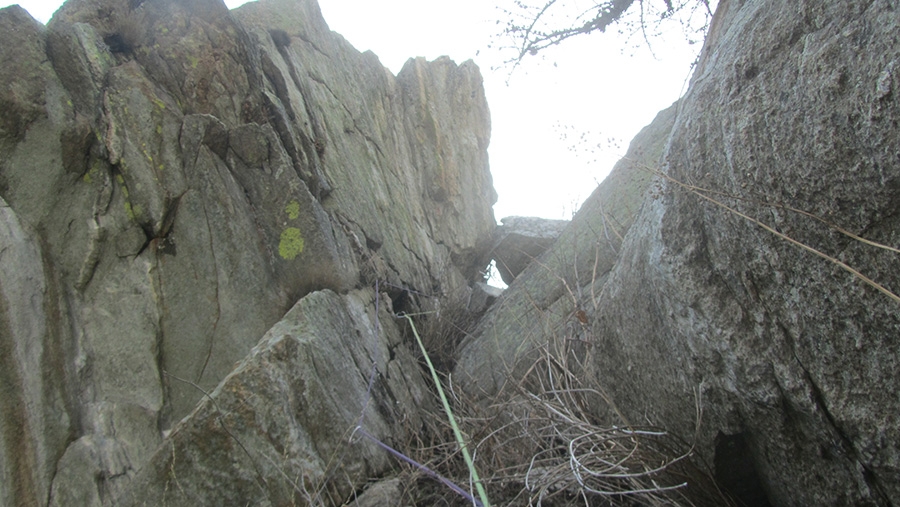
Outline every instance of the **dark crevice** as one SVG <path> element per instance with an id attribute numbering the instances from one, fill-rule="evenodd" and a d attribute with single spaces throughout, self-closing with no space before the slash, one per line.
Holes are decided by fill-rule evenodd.
<path id="1" fill-rule="evenodd" d="M 391 300 L 393 310 L 396 315 L 403 315 L 410 312 L 411 308 L 413 305 L 413 294 L 408 290 L 395 287 L 388 287 L 387 293 Z"/>
<path id="2" fill-rule="evenodd" d="M 784 326 L 780 326 L 782 332 L 788 341 L 792 357 L 803 373 L 803 379 L 809 387 L 811 396 L 816 408 L 820 410 L 828 424 L 840 441 L 842 451 L 862 469 L 862 476 L 870 491 L 874 494 L 879 505 L 890 507 L 894 505 L 882 486 L 876 474 L 861 460 L 851 439 L 845 434 L 828 408 L 824 395 L 818 385 L 814 382 L 810 373 L 798 356 L 793 338 Z"/>
<path id="3" fill-rule="evenodd" d="M 379 250 L 382 246 L 382 242 L 372 238 L 368 235 L 364 233 L 365 239 L 366 248 L 374 252 Z"/>
<path id="4" fill-rule="evenodd" d="M 760 478 L 749 446 L 743 433 L 728 435 L 719 432 L 715 439 L 714 469 L 716 482 L 741 505 L 745 507 L 771 507 Z"/>
<path id="5" fill-rule="evenodd" d="M 839 438 L 845 453 L 854 460 L 859 467 L 863 470 L 862 474 L 867 486 L 876 497 L 879 505 L 890 507 L 893 504 L 880 483 L 877 476 L 870 469 L 860 458 L 851 440 L 842 430 L 828 409 L 823 394 L 819 388 L 812 380 L 808 371 L 804 368 L 804 375 L 806 382 L 808 382 L 815 405 L 823 414 L 831 427 Z"/>
<path id="6" fill-rule="evenodd" d="M 276 132 L 289 156 L 299 177 L 307 184 L 312 194 L 319 199 L 327 197 L 332 190 L 321 169 L 319 162 L 325 153 L 327 144 L 325 135 L 317 115 L 311 108 L 311 100 L 298 78 L 296 70 L 286 48 L 279 48 L 280 54 L 286 66 L 293 86 L 301 95 L 307 115 L 310 120 L 313 139 L 300 130 L 296 130 L 293 125 L 296 119 L 287 89 L 288 83 L 281 72 L 269 58 L 263 58 L 264 73 L 275 90 L 275 96 L 281 104 L 276 104 L 269 96 L 264 94 L 265 101 L 269 110 L 267 115 L 274 125 Z M 299 140 L 300 146 L 296 145 Z"/>

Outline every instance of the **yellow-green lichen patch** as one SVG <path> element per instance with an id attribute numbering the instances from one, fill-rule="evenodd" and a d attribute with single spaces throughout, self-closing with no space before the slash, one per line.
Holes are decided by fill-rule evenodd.
<path id="1" fill-rule="evenodd" d="M 285 212 L 291 220 L 299 218 L 300 206 L 298 201 L 292 199 L 285 207 Z"/>
<path id="2" fill-rule="evenodd" d="M 279 245 L 279 255 L 286 260 L 292 260 L 298 256 L 302 251 L 304 247 L 304 240 L 299 229 L 293 227 L 289 227 L 282 232 Z"/>
<path id="3" fill-rule="evenodd" d="M 92 164 L 90 168 L 82 177 L 82 179 L 85 183 L 89 184 L 93 182 L 95 177 L 99 176 L 100 168 L 100 164 L 98 159 L 94 159 Z"/>
<path id="4" fill-rule="evenodd" d="M 129 201 L 125 201 L 124 205 L 127 217 L 132 221 L 136 221 L 141 216 L 142 212 L 142 208 L 138 205 L 134 205 Z"/>

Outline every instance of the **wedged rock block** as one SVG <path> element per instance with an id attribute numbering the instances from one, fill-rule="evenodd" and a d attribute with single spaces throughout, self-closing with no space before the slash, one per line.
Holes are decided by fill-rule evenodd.
<path id="1" fill-rule="evenodd" d="M 508 285 L 532 262 L 542 255 L 555 241 L 569 222 L 564 220 L 553 220 L 534 217 L 508 217 L 502 219 L 495 233 L 495 242 L 491 252 L 492 260 L 496 261 L 496 267 L 503 281 Z"/>

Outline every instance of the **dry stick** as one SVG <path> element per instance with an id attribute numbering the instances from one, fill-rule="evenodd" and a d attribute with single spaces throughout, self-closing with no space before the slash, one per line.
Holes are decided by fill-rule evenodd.
<path id="1" fill-rule="evenodd" d="M 727 210 L 759 226 L 767 231 L 788 242 L 828 261 L 840 267 L 898 303 L 900 303 L 900 296 L 860 272 L 847 264 L 823 252 L 790 237 L 768 225 L 737 210 L 705 194 L 704 192 L 717 193 L 713 191 L 684 183 L 659 171 L 650 170 L 657 174 L 683 188 L 695 195 Z M 862 238 L 830 222 L 805 211 L 775 204 L 769 204 L 776 207 L 793 211 L 818 220 L 840 232 L 864 243 L 891 251 L 900 252 L 898 249 Z M 747 200 L 736 196 L 728 196 L 736 199 Z"/>
<path id="2" fill-rule="evenodd" d="M 855 240 L 874 247 L 887 250 L 896 253 L 900 253 L 900 249 L 861 237 L 850 231 L 813 213 L 782 204 L 776 203 L 764 202 L 749 198 L 712 190 L 681 182 L 659 171 L 650 170 L 652 173 L 657 174 L 687 189 L 693 193 L 704 193 L 721 196 L 761 206 L 768 206 L 793 212 L 816 220 L 844 235 Z"/>
<path id="3" fill-rule="evenodd" d="M 369 433 L 360 426 L 355 430 L 374 443 L 400 460 L 404 461 L 443 484 L 461 496 L 472 502 L 475 505 L 481 507 L 483 504 L 474 498 L 466 491 L 431 469 L 387 445 Z"/>
<path id="4" fill-rule="evenodd" d="M 880 284 L 843 262 L 823 252 L 790 237 L 765 224 L 760 221 L 738 211 L 698 191 L 691 191 L 696 195 L 731 212 L 756 224 L 771 233 L 795 245 L 828 261 L 833 263 L 852 274 L 898 303 L 900 303 L 900 297 Z"/>
<path id="5" fill-rule="evenodd" d="M 580 416 L 571 412 L 572 395 L 576 392 L 598 392 L 590 389 L 578 389 L 571 386 L 572 376 L 564 363 L 554 358 L 545 345 L 543 358 L 535 362 L 528 371 L 536 374 L 536 364 L 546 362 L 548 367 L 560 370 L 551 375 L 551 392 L 544 388 L 544 395 L 552 395 L 557 403 L 542 401 L 535 393 L 523 392 L 525 396 L 541 404 L 549 416 L 559 418 L 567 428 L 575 429 L 576 436 L 569 436 L 554 425 L 554 437 L 569 441 L 568 452 L 569 457 L 568 474 L 581 488 L 582 495 L 588 492 L 600 495 L 638 495 L 666 493 L 687 485 L 683 483 L 672 486 L 661 486 L 652 481 L 652 475 L 659 473 L 691 455 L 693 448 L 673 459 L 667 461 L 660 466 L 646 469 L 642 472 L 628 472 L 627 463 L 638 458 L 638 443 L 633 438 L 642 436 L 665 437 L 668 433 L 628 427 L 600 430 L 580 420 Z M 541 454 L 553 451 L 545 450 L 532 456 L 524 477 L 527 490 L 535 492 L 536 487 L 539 498 L 545 498 L 549 486 L 563 479 L 561 468 L 553 467 L 556 472 L 546 472 L 536 475 L 536 470 Z M 613 460 L 609 461 L 596 454 L 600 447 L 606 448 Z M 576 447 L 582 447 L 581 442 L 588 442 L 592 449 L 585 454 L 576 451 Z M 585 474 L 592 480 L 606 484 L 603 489 L 587 484 Z M 607 469 L 599 472 L 590 468 L 591 462 L 602 465 Z M 622 439 L 629 440 L 633 444 L 624 448 Z M 638 479 L 650 479 L 650 485 L 642 484 Z M 544 485 L 532 484 L 533 477 L 538 479 Z M 631 482 L 630 486 L 615 483 L 623 481 Z M 560 398 L 559 394 L 566 394 L 565 399 Z M 608 473 L 618 469 L 618 473 Z"/>

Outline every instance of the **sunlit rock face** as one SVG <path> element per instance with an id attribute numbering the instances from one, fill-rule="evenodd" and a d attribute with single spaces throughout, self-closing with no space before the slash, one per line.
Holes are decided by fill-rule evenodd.
<path id="1" fill-rule="evenodd" d="M 586 374 L 607 393 L 628 421 L 658 425 L 693 441 L 700 407 L 700 428 L 696 448 L 725 487 L 746 501 L 759 505 L 892 505 L 900 495 L 900 397 L 900 349 L 900 261 L 895 250 L 900 243 L 900 94 L 900 22 L 894 2 L 803 2 L 723 0 L 690 87 L 679 107 L 662 155 L 646 166 L 657 174 L 621 244 L 601 224 L 615 207 L 610 200 L 586 206 L 570 224 L 595 222 L 593 240 L 557 244 L 540 259 L 550 272 L 531 265 L 488 313 L 462 353 L 454 376 L 474 391 L 495 392 L 527 345 L 574 337 L 586 343 Z M 542 314 L 515 320 L 516 311 Z M 605 260 L 611 237 L 615 259 Z M 616 182 L 600 185 L 613 196 Z M 555 259 L 567 259 L 567 267 L 558 267 Z"/>
<path id="2" fill-rule="evenodd" d="M 53 505 L 170 504 L 289 504 L 305 489 L 340 503 L 358 481 L 381 472 L 389 461 L 368 444 L 346 444 L 364 408 L 373 361 L 378 369 L 363 425 L 377 438 L 403 440 L 406 429 L 416 427 L 416 407 L 430 403 L 417 366 L 389 312 L 429 309 L 439 297 L 466 291 L 479 279 L 495 225 L 491 207 L 496 198 L 486 160 L 491 123 L 478 68 L 471 62 L 411 60 L 396 78 L 370 53 L 360 53 L 327 27 L 314 1 L 261 1 L 230 13 L 219 0 L 163 1 L 72 0 L 44 28 L 16 6 L 0 10 L 0 189 L 3 239 L 0 428 L 0 505 Z"/>

